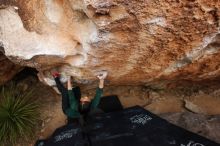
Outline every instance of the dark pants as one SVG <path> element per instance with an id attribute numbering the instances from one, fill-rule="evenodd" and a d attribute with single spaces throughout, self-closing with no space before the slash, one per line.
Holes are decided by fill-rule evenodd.
<path id="1" fill-rule="evenodd" d="M 62 96 L 62 109 L 65 115 L 66 108 L 67 110 L 70 106 L 69 99 L 68 91 L 63 85 L 60 81 L 59 77 L 56 77 L 55 80 L 57 87 Z M 74 95 L 78 101 L 79 103 L 81 96 L 81 94 L 80 87 L 76 86 L 78 87 L 72 88 L 72 90 L 74 94 Z M 67 116 L 68 123 L 78 122 L 78 118 L 71 118 Z"/>

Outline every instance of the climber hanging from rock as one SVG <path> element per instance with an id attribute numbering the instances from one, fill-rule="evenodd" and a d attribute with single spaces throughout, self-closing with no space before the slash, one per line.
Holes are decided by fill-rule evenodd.
<path id="1" fill-rule="evenodd" d="M 90 116 L 100 113 L 103 111 L 97 108 L 100 101 L 100 99 L 103 93 L 104 83 L 105 78 L 107 77 L 107 72 L 105 71 L 101 71 L 97 77 L 99 80 L 99 86 L 96 90 L 96 93 L 93 99 L 87 96 L 81 97 L 81 94 L 79 86 L 72 88 L 71 78 L 70 76 L 67 82 L 67 90 L 61 82 L 60 79 L 60 74 L 57 72 L 53 72 L 52 74 L 54 78 L 58 89 L 61 93 L 62 97 L 62 109 L 64 113 L 67 117 L 68 123 L 78 122 L 83 125 L 89 115 Z"/>

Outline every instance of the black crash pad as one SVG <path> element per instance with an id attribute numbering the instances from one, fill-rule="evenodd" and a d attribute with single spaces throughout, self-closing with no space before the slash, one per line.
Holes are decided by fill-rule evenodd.
<path id="1" fill-rule="evenodd" d="M 110 95 L 112 96 L 108 96 L 102 97 L 98 106 L 98 108 L 100 108 L 102 110 L 106 113 L 119 111 L 123 110 L 123 106 L 122 106 L 120 101 L 117 95 Z"/>
<path id="2" fill-rule="evenodd" d="M 63 127 L 56 130 L 52 137 L 45 141 L 41 146 L 99 146 L 220 146 L 220 145 L 203 137 L 198 135 L 176 126 L 142 108 L 137 106 L 117 112 L 107 113 L 96 116 L 89 119 L 87 127 L 82 127 L 73 124 L 67 125 Z"/>

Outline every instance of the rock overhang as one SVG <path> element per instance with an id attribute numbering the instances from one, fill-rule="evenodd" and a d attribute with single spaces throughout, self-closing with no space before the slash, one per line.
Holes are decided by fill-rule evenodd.
<path id="1" fill-rule="evenodd" d="M 220 74 L 219 65 L 219 15 L 220 3 L 215 1 L 198 0 L 194 1 L 180 1 L 172 2 L 161 0 L 156 2 L 152 1 L 135 1 L 129 2 L 125 1 L 103 0 L 40 0 L 41 1 L 32 0 L 30 1 L 17 1 L 18 11 L 12 5 L 0 10 L 1 18 L 1 34 L 0 39 L 4 47 L 5 55 L 9 57 L 13 62 L 32 67 L 37 68 L 43 79 L 52 79 L 49 73 L 51 70 L 56 69 L 63 73 L 64 78 L 69 75 L 74 76 L 78 82 L 87 84 L 95 82 L 95 73 L 101 70 L 107 70 L 109 73 L 109 83 L 113 85 L 128 84 L 156 84 L 162 81 L 170 80 L 175 81 L 184 80 L 199 81 L 218 78 Z"/>

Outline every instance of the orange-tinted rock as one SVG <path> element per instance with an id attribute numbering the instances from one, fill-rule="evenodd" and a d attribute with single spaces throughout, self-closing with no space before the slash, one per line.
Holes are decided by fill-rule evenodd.
<path id="1" fill-rule="evenodd" d="M 189 110 L 195 113 L 201 113 L 209 115 L 219 115 L 220 111 L 219 105 L 220 103 L 220 99 L 219 97 L 215 97 L 207 95 L 202 95 L 204 96 L 196 96 L 185 101 L 185 107 Z"/>
<path id="2" fill-rule="evenodd" d="M 161 85 L 165 87 L 171 83 L 176 83 L 179 81 L 186 80 L 190 82 L 199 82 L 211 80 L 218 78 L 220 74 L 219 68 L 220 64 L 219 56 L 220 36 L 219 28 L 220 2 L 215 0 L 197 0 L 193 1 L 185 0 L 173 1 L 169 0 L 147 1 L 142 1 L 134 0 L 132 1 L 120 0 L 23 0 L 18 0 L 16 4 L 17 8 L 10 6 L 0 10 L 0 41 L 4 46 L 6 55 L 15 62 L 19 62 L 23 66 L 28 66 L 36 68 L 41 74 L 42 79 L 52 85 L 52 78 L 48 72 L 55 69 L 61 72 L 64 78 L 69 75 L 73 75 L 78 83 L 89 84 L 94 83 L 96 73 L 101 70 L 107 70 L 109 73 L 108 79 L 110 85 L 129 85 L 133 84 L 142 85 Z"/>

